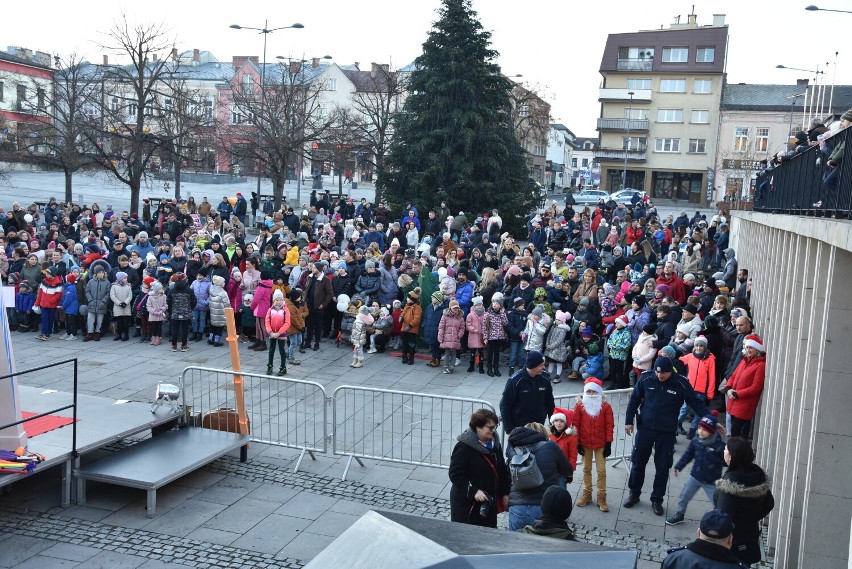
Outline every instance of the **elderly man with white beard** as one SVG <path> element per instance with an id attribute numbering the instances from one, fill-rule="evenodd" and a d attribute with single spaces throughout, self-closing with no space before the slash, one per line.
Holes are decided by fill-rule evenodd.
<path id="1" fill-rule="evenodd" d="M 592 491 L 592 458 L 595 462 L 597 473 L 597 502 L 601 512 L 609 512 L 606 500 L 606 458 L 610 456 L 614 430 L 614 415 L 610 403 L 604 399 L 602 392 L 602 382 L 598 378 L 590 377 L 586 381 L 582 397 L 578 399 L 574 411 L 574 424 L 577 429 L 579 438 L 578 453 L 583 456 L 583 480 L 582 491 L 576 502 L 577 507 L 583 507 L 591 501 Z"/>

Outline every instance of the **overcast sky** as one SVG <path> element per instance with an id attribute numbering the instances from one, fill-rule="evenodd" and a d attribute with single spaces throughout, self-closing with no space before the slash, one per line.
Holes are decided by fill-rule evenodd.
<path id="1" fill-rule="evenodd" d="M 0 43 L 65 55 L 76 52 L 97 63 L 102 60 L 104 35 L 124 11 L 130 22 L 163 23 L 181 51 L 196 48 L 210 51 L 221 61 L 229 61 L 233 55 L 262 55 L 262 36 L 254 32 L 228 29 L 232 23 L 262 28 L 267 17 L 269 29 L 298 22 L 306 28 L 276 31 L 268 36 L 267 61 L 278 55 L 305 57 L 332 55 L 338 65 L 360 62 L 362 69 L 371 62 L 391 62 L 394 67 L 405 65 L 419 55 L 441 0 L 311 0 L 307 2 L 274 2 L 251 0 L 230 3 L 166 0 L 86 0 L 82 2 L 53 1 L 34 7 L 28 2 L 3 2 L 4 28 Z M 501 54 L 498 62 L 506 75 L 523 74 L 526 85 L 539 88 L 552 105 L 552 118 L 568 126 L 577 136 L 595 136 L 595 120 L 600 111 L 596 93 L 602 79 L 598 71 L 607 34 L 668 27 L 679 14 L 683 23 L 694 5 L 690 1 L 652 0 L 644 2 L 617 0 L 574 2 L 566 0 L 472 0 L 484 28 L 492 32 L 493 47 Z M 729 82 L 793 84 L 796 78 L 814 74 L 775 69 L 777 64 L 813 70 L 830 62 L 829 83 L 835 70 L 835 56 L 852 21 L 852 15 L 804 11 L 810 0 L 778 0 L 772 4 L 743 0 L 701 0 L 694 3 L 699 25 L 712 23 L 713 13 L 724 13 L 729 27 L 730 43 L 727 66 Z M 852 52 L 839 54 L 835 83 L 852 85 Z M 852 10 L 850 0 L 819 0 L 820 7 Z"/>

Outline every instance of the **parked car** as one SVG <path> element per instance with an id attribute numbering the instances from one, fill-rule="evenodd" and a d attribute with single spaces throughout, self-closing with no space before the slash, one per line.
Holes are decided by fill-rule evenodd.
<path id="1" fill-rule="evenodd" d="M 603 190 L 589 189 L 591 190 L 584 190 L 581 192 L 573 195 L 576 204 L 589 205 L 598 203 L 600 199 L 608 200 L 609 193 Z"/>
<path id="2" fill-rule="evenodd" d="M 615 202 L 628 204 L 632 202 L 631 201 L 634 195 L 638 195 L 640 200 L 645 198 L 646 192 L 644 191 L 631 188 L 626 188 L 613 193 L 611 197 Z"/>

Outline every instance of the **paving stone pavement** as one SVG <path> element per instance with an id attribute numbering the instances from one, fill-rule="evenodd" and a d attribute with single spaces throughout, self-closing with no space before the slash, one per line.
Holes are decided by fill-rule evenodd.
<path id="1" fill-rule="evenodd" d="M 59 507 L 58 472 L 45 472 L 19 482 L 0 499 L 0 568 L 106 567 L 115 568 L 239 567 L 286 568 L 301 567 L 370 508 L 395 510 L 444 519 L 449 517 L 449 485 L 445 469 L 365 460 L 363 467 L 353 463 L 346 481 L 340 479 L 348 457 L 318 454 L 314 460 L 306 456 L 298 472 L 293 472 L 300 450 L 252 443 L 247 464 L 234 453 L 158 491 L 157 516 L 152 520 L 145 517 L 145 496 L 143 491 L 89 483 L 87 506 Z M 79 357 L 81 393 L 149 402 L 157 380 L 174 381 L 185 366 L 198 365 L 226 369 L 231 365 L 227 349 L 194 342 L 188 355 L 130 342 L 36 342 L 31 334 L 13 334 L 15 357 L 19 370 L 70 357 Z M 449 377 L 423 365 L 402 366 L 398 359 L 384 354 L 368 355 L 364 368 L 349 369 L 350 350 L 323 342 L 321 351 L 302 354 L 302 366 L 289 366 L 289 376 L 320 382 L 329 393 L 342 383 L 450 395 L 462 392 L 498 404 L 505 379 L 458 372 Z M 578 540 L 639 551 L 641 569 L 658 566 L 667 549 L 693 540 L 700 515 L 710 507 L 702 493 L 689 504 L 686 524 L 666 526 L 663 519 L 652 515 L 647 500 L 631 510 L 620 508 L 626 484 L 626 466 L 608 467 L 609 514 L 600 513 L 594 504 L 573 510 L 572 517 Z M 43 372 L 21 383 L 70 391 L 70 378 Z M 243 369 L 264 372 L 266 355 L 248 351 L 241 347 Z M 684 478 L 671 478 L 667 505 L 676 501 Z M 558 395 L 575 392 L 579 386 L 565 382 L 555 387 Z M 94 454 L 93 458 L 136 442 L 127 440 Z M 568 487 L 574 495 L 580 482 Z"/>

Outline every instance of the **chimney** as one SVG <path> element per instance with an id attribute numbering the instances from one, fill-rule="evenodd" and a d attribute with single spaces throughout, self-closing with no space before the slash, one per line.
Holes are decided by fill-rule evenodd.
<path id="1" fill-rule="evenodd" d="M 796 85 L 799 86 L 808 86 L 809 84 L 809 79 L 797 79 L 796 81 Z"/>
<path id="2" fill-rule="evenodd" d="M 687 27 L 692 28 L 696 27 L 697 21 L 697 15 L 695 14 L 689 14 L 688 17 L 688 22 Z"/>
<path id="3" fill-rule="evenodd" d="M 721 27 L 725 25 L 725 19 L 726 15 L 724 14 L 714 14 L 713 17 L 713 26 L 716 27 Z"/>
<path id="4" fill-rule="evenodd" d="M 200 53 L 199 49 L 193 49 L 193 61 L 197 64 L 200 60 Z"/>
<path id="5" fill-rule="evenodd" d="M 290 64 L 290 75 L 294 75 L 299 73 L 301 69 L 301 62 L 299 61 L 291 61 Z"/>
<path id="6" fill-rule="evenodd" d="M 108 66 L 109 65 L 108 56 L 109 55 L 105 54 L 103 56 L 103 64 L 104 66 Z"/>
<path id="7" fill-rule="evenodd" d="M 315 57 L 313 57 L 311 61 L 311 66 L 314 70 L 315 69 L 319 67 L 319 58 Z"/>
<path id="8" fill-rule="evenodd" d="M 360 62 L 355 61 L 354 64 L 355 68 L 360 71 Z"/>

